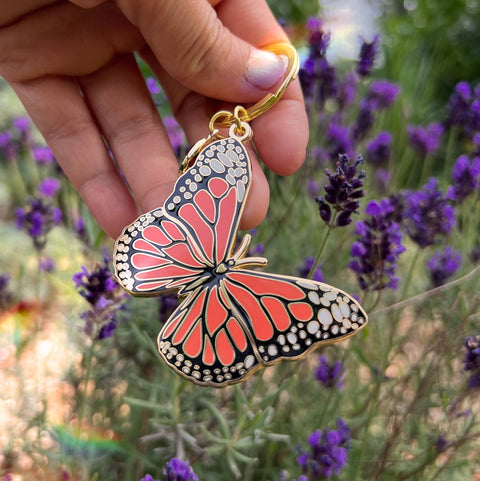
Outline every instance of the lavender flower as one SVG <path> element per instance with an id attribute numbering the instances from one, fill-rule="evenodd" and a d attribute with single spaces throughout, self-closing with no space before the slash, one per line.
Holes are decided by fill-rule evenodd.
<path id="1" fill-rule="evenodd" d="M 348 106 L 354 103 L 356 95 L 357 80 L 355 75 L 352 73 L 347 73 L 344 78 L 342 82 L 340 82 L 337 88 L 337 100 L 338 106 L 340 110 L 344 110 Z"/>
<path id="2" fill-rule="evenodd" d="M 376 80 L 371 83 L 367 96 L 368 101 L 378 110 L 386 109 L 392 105 L 396 99 L 399 93 L 399 86 L 393 83 L 386 80 Z"/>
<path id="3" fill-rule="evenodd" d="M 282 470 L 280 473 L 279 481 L 288 481 L 287 476 L 288 476 L 288 472 L 286 470 Z M 299 475 L 298 481 L 308 481 L 308 479 L 306 476 L 302 475 L 300 477 Z M 293 481 L 297 481 L 294 479 L 290 480 Z"/>
<path id="4" fill-rule="evenodd" d="M 164 468 L 163 473 L 167 476 L 166 481 L 198 481 L 198 478 L 190 466 L 188 462 L 183 461 L 177 458 L 172 458 L 166 465 Z"/>
<path id="5" fill-rule="evenodd" d="M 55 270 L 56 266 L 55 260 L 53 258 L 46 256 L 48 257 L 42 257 L 40 260 L 40 269 L 45 272 L 52 272 Z"/>
<path id="6" fill-rule="evenodd" d="M 332 363 L 329 362 L 326 356 L 323 355 L 319 357 L 319 363 L 315 371 L 315 377 L 324 387 L 329 388 L 335 388 L 340 389 L 343 385 L 343 379 L 345 371 L 344 367 L 342 362 L 338 360 Z"/>
<path id="7" fill-rule="evenodd" d="M 158 313 L 159 311 L 159 320 L 161 324 L 164 324 L 178 306 L 179 302 L 177 294 L 171 294 L 165 295 L 158 297 L 159 308 Z"/>
<path id="8" fill-rule="evenodd" d="M 31 137 L 31 122 L 29 118 L 30 117 L 21 116 L 14 118 L 12 124 L 14 128 L 20 133 L 21 142 L 26 145 L 30 143 Z"/>
<path id="9" fill-rule="evenodd" d="M 33 158 L 37 164 L 45 166 L 54 163 L 55 161 L 53 154 L 48 146 L 37 146 L 32 149 L 32 154 Z"/>
<path id="10" fill-rule="evenodd" d="M 11 302 L 13 297 L 11 292 L 9 288 L 9 285 L 11 277 L 9 274 L 0 274 L 0 313 L 6 311 L 9 306 Z"/>
<path id="11" fill-rule="evenodd" d="M 46 178 L 40 183 L 39 188 L 39 192 L 46 197 L 53 198 L 60 187 L 60 182 L 58 179 L 54 178 Z"/>
<path id="12" fill-rule="evenodd" d="M 447 108 L 448 113 L 447 126 L 456 126 L 463 127 L 467 121 L 469 108 L 472 94 L 470 85 L 467 82 L 463 81 L 456 84 L 454 91 L 450 97 Z"/>
<path id="13" fill-rule="evenodd" d="M 420 155 L 425 156 L 434 152 L 438 147 L 444 130 L 441 124 L 437 123 L 431 123 L 426 127 L 410 125 L 407 126 L 407 133 L 412 146 Z"/>
<path id="14" fill-rule="evenodd" d="M 441 251 L 436 252 L 427 263 L 427 267 L 431 281 L 435 287 L 445 284 L 449 278 L 451 278 L 460 267 L 462 258 L 459 252 L 455 251 L 449 246 Z"/>
<path id="15" fill-rule="evenodd" d="M 52 205 L 48 199 L 42 198 L 29 198 L 27 208 L 18 208 L 16 211 L 17 221 L 16 219 L 17 228 L 23 230 L 29 234 L 33 241 L 34 245 L 37 250 L 42 250 L 47 241 L 47 235 L 54 227 L 60 224 L 62 217 L 60 209 Z"/>
<path id="16" fill-rule="evenodd" d="M 161 93 L 162 91 L 158 83 L 155 78 L 151 77 L 146 78 L 146 84 L 150 94 L 155 95 Z"/>
<path id="17" fill-rule="evenodd" d="M 303 278 L 307 278 L 312 268 L 315 261 L 315 257 L 306 257 L 304 263 L 304 265 L 299 270 L 299 276 Z M 323 276 L 321 268 L 321 265 L 317 265 L 317 266 L 313 274 L 312 279 L 318 282 L 323 282 Z"/>
<path id="18" fill-rule="evenodd" d="M 395 276 L 399 255 L 406 250 L 402 243 L 402 236 L 399 226 L 395 220 L 395 208 L 390 199 L 384 198 L 378 202 L 373 200 L 367 204 L 365 211 L 370 219 L 356 222 L 355 229 L 357 240 L 352 244 L 351 251 L 352 260 L 349 266 L 356 274 L 361 289 L 381 290 L 385 288 L 396 289 L 399 278 Z"/>
<path id="19" fill-rule="evenodd" d="M 329 146 L 329 154 L 331 159 L 338 159 L 338 157 L 344 154 L 350 155 L 352 148 L 352 144 L 349 137 L 348 127 L 339 125 L 335 123 L 331 123 L 329 127 L 327 132 L 326 139 Z"/>
<path id="20" fill-rule="evenodd" d="M 325 197 L 318 197 L 316 200 L 318 204 L 321 218 L 326 223 L 331 226 L 345 226 L 351 223 L 351 215 L 358 212 L 359 204 L 359 199 L 364 196 L 363 183 L 362 179 L 366 176 L 364 171 L 357 171 L 357 166 L 363 162 L 360 155 L 355 162 L 351 165 L 347 155 L 341 155 L 337 165 L 337 169 L 333 174 L 327 169 L 324 170 L 329 179 L 329 183 L 324 188 L 326 193 Z M 332 220 L 332 208 L 337 214 Z"/>
<path id="21" fill-rule="evenodd" d="M 355 122 L 353 126 L 352 132 L 352 136 L 354 141 L 358 142 L 362 140 L 367 136 L 371 129 L 374 123 L 374 116 L 375 104 L 367 98 L 360 101 L 360 109 Z"/>
<path id="22" fill-rule="evenodd" d="M 373 165 L 378 166 L 384 166 L 388 163 L 391 153 L 391 145 L 392 137 L 389 132 L 380 132 L 375 139 L 368 143 L 366 147 L 367 153 L 367 161 Z"/>
<path id="23" fill-rule="evenodd" d="M 122 290 L 115 280 L 109 269 L 109 261 L 106 257 L 102 265 L 98 265 L 90 273 L 85 266 L 81 266 L 81 271 L 74 274 L 73 279 L 80 295 L 85 298 L 90 305 L 90 309 L 81 314 L 81 318 L 85 320 L 85 330 L 86 334 L 95 339 L 103 339 L 107 337 L 111 337 L 116 327 L 116 316 L 118 311 L 124 308 L 124 301 L 127 295 Z"/>
<path id="24" fill-rule="evenodd" d="M 467 382 L 469 387 L 473 389 L 477 389 L 480 388 L 480 336 L 469 336 L 465 341 L 465 355 L 463 361 L 463 370 L 469 374 Z"/>
<path id="25" fill-rule="evenodd" d="M 319 61 L 318 84 L 318 95 L 317 102 L 322 106 L 325 101 L 329 98 L 335 97 L 337 95 L 338 87 L 336 73 L 335 68 L 329 64 L 326 58 L 321 58 Z"/>
<path id="26" fill-rule="evenodd" d="M 309 54 L 300 71 L 299 76 L 303 91 L 307 100 L 307 104 L 312 102 L 316 94 L 317 87 L 322 77 L 323 80 L 334 77 L 334 70 L 329 70 L 329 66 L 324 57 L 330 41 L 330 34 L 324 31 L 321 20 L 317 18 L 310 18 L 307 23 L 307 29 L 309 33 L 308 44 L 309 42 Z"/>
<path id="27" fill-rule="evenodd" d="M 437 189 L 437 182 L 435 178 L 430 178 L 429 180 L 421 190 L 404 194 L 405 206 L 405 224 L 406 230 L 411 239 L 421 247 L 426 247 L 435 243 L 439 235 L 444 234 L 449 234 L 455 223 L 455 210 L 450 204 L 450 200 Z"/>
<path id="28" fill-rule="evenodd" d="M 309 436 L 308 442 L 310 446 L 309 452 L 303 451 L 300 455 L 297 460 L 310 481 L 329 477 L 333 474 L 338 474 L 347 461 L 347 449 L 350 438 L 350 431 L 342 419 L 337 419 L 337 429 L 324 432 L 317 430 Z"/>
<path id="29" fill-rule="evenodd" d="M 475 134 L 480 131 L 480 101 L 477 97 L 472 103 L 467 114 L 467 121 L 465 127 L 466 132 L 471 139 Z"/>
<path id="30" fill-rule="evenodd" d="M 140 481 L 161 481 L 159 480 L 155 480 L 150 474 L 146 474 Z"/>
<path id="31" fill-rule="evenodd" d="M 308 43 L 310 48 L 311 56 L 315 56 L 319 58 L 324 57 L 328 48 L 330 40 L 330 33 L 323 30 L 323 25 L 321 19 L 315 17 L 311 17 L 307 20 L 306 27 L 308 34 Z"/>
<path id="32" fill-rule="evenodd" d="M 374 62 L 378 52 L 379 40 L 379 36 L 375 35 L 374 39 L 370 42 L 363 41 L 360 50 L 359 58 L 357 66 L 357 72 L 361 77 L 365 77 L 369 75 L 373 68 Z"/>
<path id="33" fill-rule="evenodd" d="M 177 156 L 180 155 L 183 145 L 184 147 L 185 139 L 183 131 L 180 126 L 177 122 L 173 116 L 167 116 L 163 121 L 171 144 L 174 151 Z"/>
<path id="34" fill-rule="evenodd" d="M 13 140 L 12 132 L 10 131 L 0 132 L 0 151 L 4 159 L 8 162 L 13 162 L 17 158 L 18 152 L 18 148 L 17 144 Z"/>
<path id="35" fill-rule="evenodd" d="M 451 176 L 453 181 L 453 184 L 450 190 L 450 195 L 456 202 L 461 203 L 472 193 L 473 193 L 479 184 L 480 168 L 480 157 L 476 157 L 471 161 L 466 155 L 462 155 L 457 160 L 452 170 Z"/>
<path id="36" fill-rule="evenodd" d="M 307 179 L 307 188 L 308 192 L 313 198 L 317 197 L 320 190 L 320 186 L 319 185 L 316 181 L 311 179 Z"/>

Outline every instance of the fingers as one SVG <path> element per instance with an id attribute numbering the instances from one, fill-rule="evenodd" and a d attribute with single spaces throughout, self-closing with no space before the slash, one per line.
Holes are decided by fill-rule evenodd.
<path id="1" fill-rule="evenodd" d="M 161 206 L 171 192 L 172 187 L 178 176 L 178 164 L 171 147 L 170 141 L 133 56 L 120 56 L 94 74 L 80 78 L 79 83 L 91 109 L 112 151 L 117 162 L 136 198 L 141 211 L 147 211 Z"/>
<path id="2" fill-rule="evenodd" d="M 276 85 L 284 75 L 285 69 L 284 60 L 272 54 L 255 49 L 246 41 L 232 34 L 217 16 L 215 9 L 205 0 L 186 1 L 170 0 L 142 0 L 117 0 L 117 4 L 127 17 L 142 33 L 158 61 L 168 73 L 180 83 L 191 89 L 209 97 L 232 101 L 236 101 L 239 97 L 245 101 L 255 101 Z"/>
<path id="3" fill-rule="evenodd" d="M 308 136 L 308 122 L 299 81 L 295 81 L 289 87 L 279 102 L 270 110 L 260 116 L 252 123 L 255 144 L 262 160 L 267 166 L 279 175 L 289 175 L 297 171 L 304 162 Z M 205 98 L 181 85 L 165 71 L 155 58 L 152 52 L 147 50 L 141 53 L 150 65 L 164 87 L 177 119 L 183 127 L 191 144 L 208 134 L 209 115 L 221 108 L 212 111 Z M 285 36 L 276 22 L 266 4 L 255 0 L 231 0 L 220 4 L 218 9 L 219 17 L 233 32 L 243 35 L 246 41 L 259 46 L 285 40 Z M 256 155 L 252 153 L 252 163 L 254 168 L 253 183 L 242 219 L 242 228 L 252 228 L 262 221 L 267 211 L 269 193 L 268 184 L 262 171 L 256 162 Z M 239 92 L 235 104 L 225 107 L 233 112 L 234 105 L 245 104 Z"/>
<path id="4" fill-rule="evenodd" d="M 7 25 L 17 20 L 22 16 L 36 10 L 53 3 L 57 2 L 57 0 L 20 0 L 22 1 L 8 2 L 3 2 L 1 6 L 0 13 L 0 25 Z"/>
<path id="5" fill-rule="evenodd" d="M 56 77 L 45 77 L 45 78 L 28 82 L 13 82 L 12 86 L 32 118 L 50 146 L 53 153 L 58 160 L 62 168 L 82 197 L 91 212 L 108 235 L 115 237 L 120 233 L 121 229 L 137 215 L 137 207 L 124 182 L 112 162 L 103 140 L 77 86 L 72 80 Z"/>
<path id="6" fill-rule="evenodd" d="M 15 23 L 0 29 L 0 74 L 10 81 L 25 81 L 47 75 L 68 75 L 77 76 L 91 73 L 101 67 L 119 53 L 129 53 L 144 47 L 145 42 L 138 30 L 129 22 L 113 3 L 108 2 L 94 9 L 83 9 L 69 3 L 57 3 L 37 11 L 20 19 Z"/>

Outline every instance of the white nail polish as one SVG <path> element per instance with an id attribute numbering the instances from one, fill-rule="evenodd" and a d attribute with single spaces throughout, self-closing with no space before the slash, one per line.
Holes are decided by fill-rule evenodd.
<path id="1" fill-rule="evenodd" d="M 269 90 L 280 82 L 284 78 L 288 62 L 288 58 L 282 56 L 278 56 L 272 53 L 259 50 L 253 49 L 247 64 L 246 75 L 246 80 L 255 87 L 262 90 Z"/>

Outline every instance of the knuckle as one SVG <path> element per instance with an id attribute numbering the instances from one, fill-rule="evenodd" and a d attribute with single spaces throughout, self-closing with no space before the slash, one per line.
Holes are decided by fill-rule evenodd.
<path id="1" fill-rule="evenodd" d="M 138 142 L 138 139 L 149 134 L 154 130 L 158 130 L 158 121 L 150 115 L 145 113 L 137 113 L 133 115 L 117 121 L 114 128 L 109 132 L 107 134 L 107 139 L 112 145 L 114 144 L 120 146 L 133 142 Z"/>
<path id="2" fill-rule="evenodd" d="M 223 56 L 219 56 L 217 51 L 219 47 L 228 51 L 228 39 L 224 39 L 222 33 L 224 28 L 221 22 L 216 16 L 215 12 L 213 11 L 205 20 L 203 24 L 189 35 L 184 37 L 184 40 L 178 46 L 178 61 L 172 66 L 176 69 L 175 76 L 177 80 L 186 85 L 196 80 L 200 77 L 204 78 L 208 78 L 213 70 L 214 64 L 219 62 Z"/>

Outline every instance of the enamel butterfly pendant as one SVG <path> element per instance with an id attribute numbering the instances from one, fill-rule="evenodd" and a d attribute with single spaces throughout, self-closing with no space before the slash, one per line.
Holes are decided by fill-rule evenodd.
<path id="1" fill-rule="evenodd" d="M 177 291 L 182 301 L 163 327 L 158 337 L 158 348 L 162 357 L 171 368 L 186 379 L 203 386 L 220 387 L 242 381 L 259 368 L 284 360 L 299 359 L 318 346 L 347 339 L 367 324 L 367 315 L 357 301 L 341 290 L 316 281 L 268 273 L 252 269 L 266 266 L 267 259 L 246 256 L 252 238 L 247 234 L 235 253 L 234 248 L 237 231 L 251 182 L 251 163 L 244 144 L 253 136 L 248 121 L 266 109 L 263 103 L 248 110 L 238 106 L 233 114 L 218 112 L 210 123 L 211 135 L 194 146 L 184 160 L 184 171 L 177 181 L 171 194 L 163 206 L 142 215 L 122 232 L 115 245 L 114 262 L 116 278 L 122 287 L 134 296 L 154 296 Z M 231 123 L 228 136 L 222 137 L 214 127 L 219 118 Z"/>

